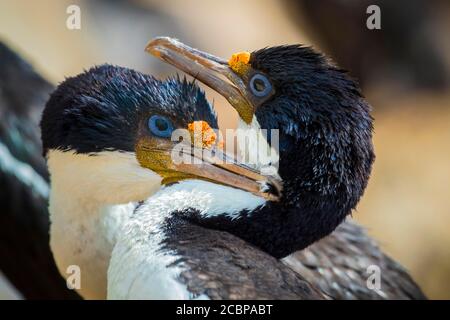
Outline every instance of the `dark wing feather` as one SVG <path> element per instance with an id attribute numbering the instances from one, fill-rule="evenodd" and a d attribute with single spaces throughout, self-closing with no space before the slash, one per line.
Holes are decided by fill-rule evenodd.
<path id="1" fill-rule="evenodd" d="M 204 294 L 213 299 L 322 299 L 327 298 L 309 284 L 303 277 L 296 273 L 276 259 L 250 245 L 246 242 L 226 232 L 208 229 L 187 223 L 176 225 L 176 231 L 165 243 L 165 250 L 174 251 L 182 257 L 174 263 L 182 265 L 188 270 L 181 273 L 180 279 L 188 288 L 194 296 Z"/>
<path id="2" fill-rule="evenodd" d="M 68 290 L 55 265 L 49 246 L 48 185 L 48 174 L 42 154 L 38 123 L 46 100 L 53 86 L 35 72 L 31 66 L 5 45 L 0 42 L 0 206 L 0 269 L 25 298 L 33 299 L 80 298 L 75 292 Z"/>
<path id="3" fill-rule="evenodd" d="M 350 220 L 347 220 L 336 229 L 333 233 L 303 250 L 297 252 L 283 259 L 284 263 L 300 274 L 309 282 L 335 299 L 427 299 L 422 291 L 403 267 L 381 251 L 376 242 L 368 236 L 363 228 Z M 371 264 L 380 267 L 381 283 L 381 290 L 377 291 L 369 289 L 366 283 L 369 276 L 367 269 Z"/>

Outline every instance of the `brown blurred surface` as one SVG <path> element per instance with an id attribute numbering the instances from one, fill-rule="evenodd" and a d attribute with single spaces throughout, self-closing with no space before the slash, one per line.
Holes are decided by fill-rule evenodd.
<path id="1" fill-rule="evenodd" d="M 450 62 L 448 54 L 449 44 L 448 35 L 442 31 L 449 28 L 450 8 L 450 2 L 446 0 L 364 0 L 352 1 L 330 0 L 284 0 L 289 9 L 289 15 L 300 28 L 309 32 L 342 67 L 351 70 L 351 74 L 358 78 L 364 88 L 388 81 L 395 86 L 396 90 L 408 91 L 418 89 L 441 91 L 448 88 L 450 81 Z M 374 4 L 380 8 L 381 22 L 381 30 L 372 30 L 364 27 L 367 17 L 366 8 Z"/>
<path id="2" fill-rule="evenodd" d="M 450 298 L 450 233 L 448 232 L 450 224 L 450 201 L 449 196 L 450 174 L 450 94 L 440 96 L 425 94 L 417 94 L 404 99 L 376 101 L 373 99 L 372 104 L 385 103 L 386 110 L 382 113 L 375 112 L 375 131 L 374 142 L 377 157 L 369 186 L 363 199 L 354 215 L 356 219 L 369 228 L 370 234 L 379 239 L 384 249 L 412 271 L 415 278 L 431 298 Z"/>
<path id="3" fill-rule="evenodd" d="M 317 46 L 313 31 L 309 38 L 288 15 L 288 9 L 276 0 L 221 1 L 183 0 L 163 1 L 152 0 L 120 1 L 60 1 L 54 0 L 26 1 L 1 0 L 0 5 L 0 39 L 11 45 L 33 63 L 37 69 L 55 83 L 62 81 L 65 76 L 74 75 L 93 65 L 107 62 L 130 67 L 164 77 L 177 72 L 147 55 L 143 50 L 147 41 L 158 34 L 177 37 L 194 46 L 226 58 L 236 51 L 251 50 L 271 45 L 291 43 L 305 43 Z M 371 235 L 378 239 L 386 251 L 408 268 L 430 298 L 450 298 L 450 203 L 450 92 L 433 93 L 417 90 L 396 94 L 396 85 L 378 75 L 378 83 L 365 89 L 365 94 L 375 109 L 375 144 L 377 157 L 373 174 L 365 195 L 353 217 L 369 228 Z M 221 127 L 235 127 L 236 115 L 218 95 L 208 90 L 208 99 L 215 100 Z M 75 3 L 81 7 L 82 30 L 69 31 L 65 26 L 67 5 Z"/>

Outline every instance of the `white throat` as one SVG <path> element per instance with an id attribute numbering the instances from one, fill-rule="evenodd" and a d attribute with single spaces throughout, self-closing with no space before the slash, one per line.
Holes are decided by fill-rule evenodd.
<path id="1" fill-rule="evenodd" d="M 192 297 L 187 287 L 179 281 L 180 274 L 184 269 L 183 264 L 175 263 L 181 259 L 176 253 L 165 249 L 163 243 L 167 236 L 166 232 L 163 227 L 166 219 L 176 212 L 182 212 L 187 209 L 195 209 L 204 217 L 225 215 L 233 219 L 239 219 L 238 213 L 245 209 L 251 211 L 265 204 L 265 200 L 250 193 L 240 190 L 200 180 L 188 180 L 163 188 L 159 191 L 138 208 L 133 216 L 124 227 L 114 248 L 108 272 L 108 299 L 191 299 Z M 208 296 L 202 295 L 196 299 L 204 299 Z"/>
<path id="2" fill-rule="evenodd" d="M 115 152 L 103 152 L 93 155 L 79 154 L 51 149 L 48 153 L 48 165 L 51 181 L 50 203 L 49 207 L 51 224 L 50 233 L 50 244 L 60 273 L 66 278 L 74 273 L 67 273 L 71 266 L 78 266 L 80 271 L 80 287 L 79 291 L 85 298 L 102 299 L 106 297 L 107 277 L 107 270 L 112 250 L 122 225 L 127 221 L 133 212 L 136 205 L 134 202 L 144 200 L 159 189 L 161 178 L 150 170 L 142 168 L 138 163 L 133 153 Z"/>
<path id="3" fill-rule="evenodd" d="M 271 141 L 272 139 L 272 146 L 269 145 L 267 141 L 268 133 L 266 129 L 261 129 L 260 125 L 256 117 L 254 115 L 250 124 L 245 123 L 243 120 L 239 118 L 237 134 L 238 150 L 240 156 L 243 162 L 261 171 L 262 174 L 273 175 L 278 174 L 278 167 L 275 166 L 279 161 L 279 154 L 277 151 L 278 147 L 274 148 L 274 144 L 278 146 L 279 138 L 277 129 L 272 130 Z"/>

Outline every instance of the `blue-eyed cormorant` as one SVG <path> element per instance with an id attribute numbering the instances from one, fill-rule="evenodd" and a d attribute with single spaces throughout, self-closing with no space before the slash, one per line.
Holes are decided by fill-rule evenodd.
<path id="1" fill-rule="evenodd" d="M 278 235 L 271 238 L 266 231 L 241 223 L 238 227 L 247 230 L 243 238 L 279 259 L 292 254 L 283 261 L 333 298 L 388 299 L 424 299 L 424 295 L 408 274 L 400 265 L 384 254 L 362 228 L 353 222 L 347 221 L 338 226 L 356 206 L 366 187 L 374 158 L 372 140 L 372 119 L 369 106 L 362 96 L 357 84 L 329 60 L 309 47 L 298 45 L 282 46 L 262 49 L 251 53 L 245 52 L 234 55 L 229 62 L 185 45 L 176 40 L 168 38 L 158 38 L 149 43 L 147 50 L 154 55 L 172 64 L 213 88 L 225 97 L 239 114 L 241 126 L 253 129 L 279 129 L 279 174 L 283 181 L 283 193 L 279 203 L 267 205 L 252 217 L 252 225 L 263 227 L 271 225 L 271 229 L 278 229 Z M 375 265 L 381 269 L 381 290 L 370 290 L 367 285 L 367 267 Z M 218 219 L 217 228 L 224 228 L 225 222 Z M 330 236 L 320 239 L 336 229 Z"/>
<path id="2" fill-rule="evenodd" d="M 246 223 L 253 209 L 259 208 L 267 201 L 276 201 L 279 191 L 276 182 L 236 163 L 218 164 L 207 159 L 199 164 L 175 164 L 170 155 L 175 142 L 171 141 L 172 132 L 197 120 L 207 121 L 213 127 L 217 126 L 215 114 L 203 94 L 194 84 L 174 79 L 164 81 L 124 68 L 105 65 L 94 68 L 80 75 L 64 81 L 51 96 L 44 111 L 41 123 L 43 146 L 51 178 L 50 208 L 51 220 L 51 246 L 61 273 L 65 275 L 68 266 L 77 265 L 81 272 L 80 294 L 88 298 L 227 298 L 324 298 L 322 294 L 309 285 L 302 277 L 266 253 L 258 250 L 251 244 L 239 239 L 247 231 L 236 228 L 242 217 Z M 216 222 L 223 220 L 235 235 L 216 230 Z M 192 153 L 184 151 L 184 155 L 192 158 Z M 147 200 L 163 184 L 163 188 Z"/>

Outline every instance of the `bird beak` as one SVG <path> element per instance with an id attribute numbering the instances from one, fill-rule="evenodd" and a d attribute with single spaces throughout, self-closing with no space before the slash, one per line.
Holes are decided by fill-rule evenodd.
<path id="1" fill-rule="evenodd" d="M 151 54 L 183 71 L 207 85 L 225 97 L 231 105 L 235 108 L 239 115 L 247 124 L 251 123 L 255 110 L 255 103 L 242 78 L 233 71 L 229 66 L 227 61 L 209 54 L 190 47 L 174 39 L 167 37 L 158 37 L 149 42 L 145 50 Z"/>
<path id="2" fill-rule="evenodd" d="M 225 154 L 220 149 L 215 146 L 210 146 L 206 147 L 188 143 L 189 140 L 183 136 L 182 142 L 177 142 L 166 139 L 158 139 L 157 141 L 144 136 L 138 140 L 136 147 L 137 159 L 141 166 L 150 169 L 163 177 L 162 184 L 166 185 L 188 179 L 200 179 L 228 186 L 250 192 L 267 200 L 272 201 L 278 201 L 281 191 L 281 186 L 277 178 L 264 176 L 251 168 L 239 163 L 235 157 Z"/>

